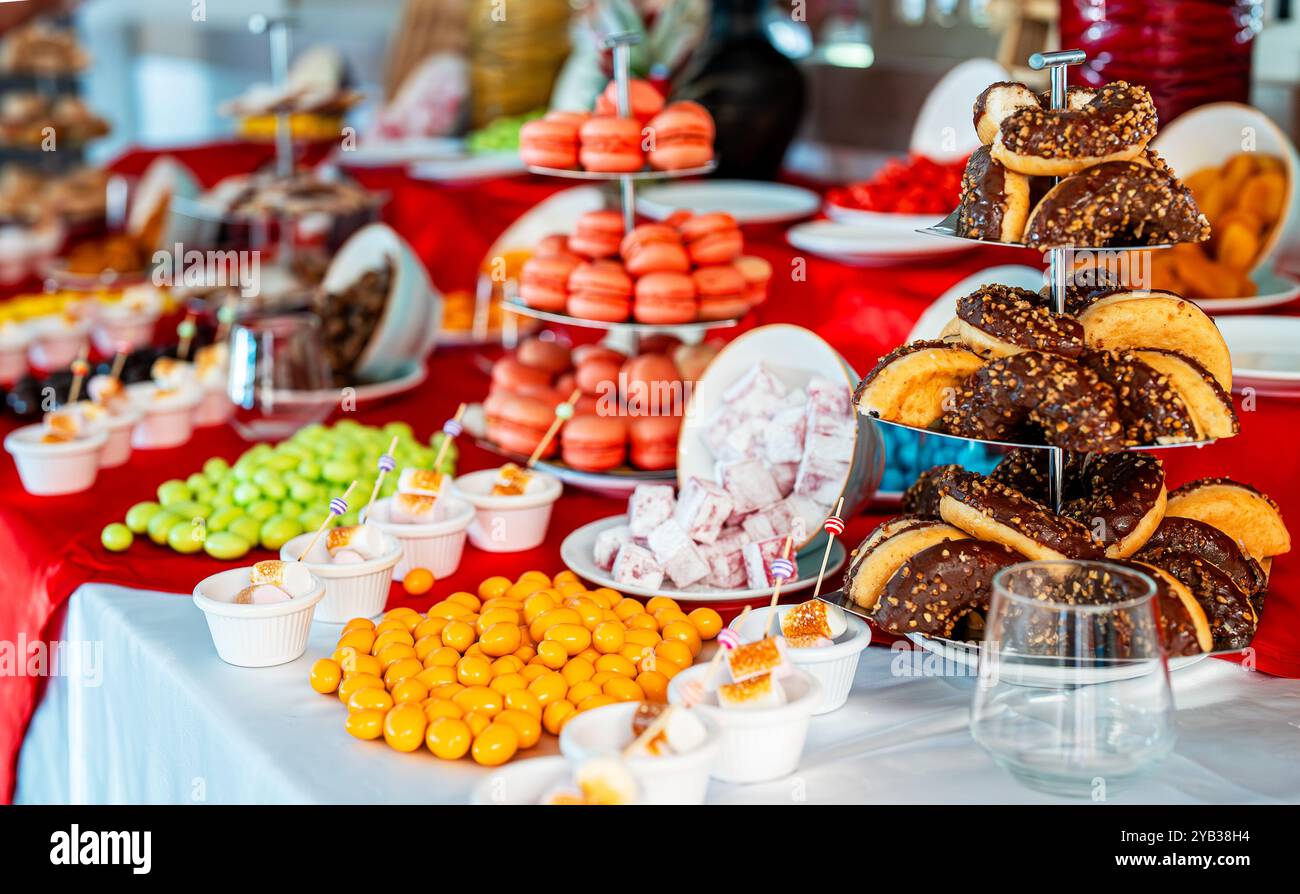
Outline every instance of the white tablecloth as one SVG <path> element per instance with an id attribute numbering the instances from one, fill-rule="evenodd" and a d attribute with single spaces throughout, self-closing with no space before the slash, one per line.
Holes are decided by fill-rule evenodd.
<path id="1" fill-rule="evenodd" d="M 316 625 L 306 656 L 285 666 L 257 670 L 232 667 L 217 659 L 202 614 L 187 597 L 88 584 L 72 595 L 67 616 L 66 640 L 101 645 L 99 672 L 52 678 L 21 752 L 16 801 L 32 803 L 463 803 L 489 771 L 466 760 L 446 763 L 425 752 L 401 755 L 380 743 L 356 741 L 343 731 L 343 708 L 336 699 L 312 693 L 306 681 L 311 662 L 332 650 L 339 627 Z M 1012 781 L 973 741 L 967 728 L 971 681 L 893 676 L 889 649 L 871 648 L 864 653 L 852 695 L 845 708 L 814 720 L 801 766 L 790 778 L 753 786 L 712 785 L 709 800 L 720 803 L 919 803 L 1054 802 Z M 1179 735 L 1175 752 L 1135 786 L 1110 798 L 1116 803 L 1300 802 L 1300 681 L 1273 679 L 1218 660 L 1206 660 L 1173 674 Z M 534 755 L 555 753 L 555 739 L 545 735 Z"/>

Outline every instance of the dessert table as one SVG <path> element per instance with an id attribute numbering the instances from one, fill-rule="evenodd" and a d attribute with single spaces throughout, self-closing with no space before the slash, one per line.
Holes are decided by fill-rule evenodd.
<path id="1" fill-rule="evenodd" d="M 349 738 L 306 686 L 306 663 L 327 651 L 316 639 L 303 660 L 281 668 L 250 672 L 221 665 L 188 595 L 197 581 L 224 566 L 204 556 L 183 556 L 142 541 L 125 554 L 110 553 L 99 544 L 99 531 L 167 479 L 193 473 L 209 455 L 232 460 L 248 447 L 230 428 L 204 430 L 186 447 L 138 454 L 123 468 L 105 470 L 89 494 L 36 498 L 21 490 L 12 462 L 0 462 L 0 549 L 8 560 L 0 584 L 0 645 L 65 638 L 104 643 L 103 686 L 70 693 L 64 677 L 0 673 L 0 802 L 12 796 L 18 750 L 44 688 L 47 702 L 31 735 L 47 745 L 24 751 L 22 797 L 54 798 L 63 759 L 70 741 L 82 788 L 70 794 L 92 800 L 176 800 L 162 777 L 203 754 L 240 758 L 242 776 L 229 786 L 257 786 L 257 800 L 349 800 L 374 794 L 338 786 L 391 785 L 398 798 L 461 801 L 477 770 L 465 763 L 430 774 L 431 756 L 384 754 L 385 773 L 373 778 L 342 753 L 365 746 Z M 914 799 L 924 768 L 898 746 L 924 737 L 934 770 L 967 778 L 955 790 L 977 800 L 1034 797 L 992 770 L 965 730 L 968 697 L 942 681 L 889 678 L 889 651 L 873 647 L 864 660 L 853 702 L 833 717 L 816 721 L 807 782 L 822 779 L 823 798 Z M 775 321 L 802 324 L 828 340 L 862 374 L 884 353 L 903 341 L 921 312 L 946 288 L 984 267 L 1038 258 L 1030 253 L 984 248 L 929 264 L 866 269 L 801 255 L 786 244 L 780 227 L 746 227 L 748 250 L 768 258 L 776 272 L 769 298 L 738 331 Z M 1179 674 L 1193 736 L 1141 792 L 1144 799 L 1244 799 L 1297 793 L 1297 781 L 1282 771 L 1264 787 L 1268 760 L 1294 762 L 1294 707 L 1300 684 L 1242 672 L 1227 662 L 1211 660 Z M 483 254 L 508 223 L 556 189 L 555 183 L 523 176 L 450 186 L 412 180 L 396 169 L 356 172 L 364 184 L 390 194 L 384 218 L 413 245 L 440 289 L 472 288 Z M 1213 474 L 1238 476 L 1272 495 L 1291 518 L 1300 512 L 1300 480 L 1287 449 L 1300 431 L 1300 400 L 1255 395 L 1239 401 L 1241 436 L 1205 449 L 1169 451 L 1162 455 L 1171 484 Z M 463 400 L 479 400 L 489 387 L 473 348 L 437 351 L 428 361 L 428 379 L 415 390 L 350 415 L 365 424 L 404 419 L 426 440 Z M 559 543 L 576 526 L 622 511 L 620 502 L 572 491 L 563 497 L 543 546 L 508 556 L 468 549 L 457 573 L 438 584 L 437 593 L 472 588 L 487 575 L 560 570 Z M 1300 568 L 1293 557 L 1281 557 L 1274 568 L 1267 607 L 1247 663 L 1269 674 L 1300 678 Z M 269 147 L 219 143 L 171 152 L 208 183 L 267 162 Z M 788 790 L 788 780 L 769 788 L 715 791 L 721 800 L 771 799 Z M 499 457 L 463 443 L 460 472 L 500 465 Z M 854 546 L 886 512 L 850 519 L 844 542 Z M 115 165 L 125 173 L 139 173 L 158 152 L 134 152 Z M 412 598 L 395 586 L 389 605 L 426 609 L 434 596 Z M 1223 769 L 1222 789 L 1201 773 L 1187 774 L 1186 760 Z M 252 800 L 251 789 L 235 787 L 211 800 Z M 861 778 L 836 768 L 871 754 Z M 141 781 L 125 768 L 128 758 L 160 778 Z M 0 436 L 16 425 L 12 417 L 0 417 Z M 208 736 L 214 725 L 230 738 Z M 256 550 L 249 560 L 272 557 Z"/>
<path id="2" fill-rule="evenodd" d="M 335 697 L 312 693 L 306 682 L 312 660 L 332 649 L 338 628 L 315 625 L 306 656 L 267 670 L 238 668 L 222 663 L 211 648 L 203 615 L 189 600 L 162 593 L 93 584 L 80 587 L 68 602 L 67 638 L 103 643 L 100 654 L 77 672 L 51 680 L 22 752 L 15 800 L 19 803 L 466 803 L 475 787 L 498 771 L 465 761 L 443 762 L 424 750 L 404 755 L 379 742 L 359 741 L 343 733 L 344 708 Z M 864 653 L 848 703 L 838 711 L 814 718 L 802 762 L 794 776 L 756 785 L 709 784 L 709 803 L 1071 803 L 1023 788 L 995 765 L 971 738 L 967 717 L 975 678 L 901 675 L 900 665 L 921 674 L 926 665 L 905 660 L 919 654 L 872 647 Z M 1271 678 L 1222 661 L 1206 660 L 1173 673 L 1179 737 L 1175 752 L 1131 788 L 1106 794 L 1113 803 L 1293 803 L 1300 799 L 1300 742 L 1295 713 L 1300 681 Z M 557 751 L 555 738 L 546 735 L 537 748 L 507 765 Z"/>

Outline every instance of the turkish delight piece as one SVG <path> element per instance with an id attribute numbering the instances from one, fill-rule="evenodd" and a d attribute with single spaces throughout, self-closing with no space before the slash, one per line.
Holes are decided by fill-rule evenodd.
<path id="1" fill-rule="evenodd" d="M 602 569 L 609 570 L 613 567 L 617 554 L 622 546 L 633 542 L 634 536 L 630 527 L 626 525 L 620 525 L 602 530 L 597 536 L 593 551 L 593 558 L 596 565 Z"/>
<path id="2" fill-rule="evenodd" d="M 793 492 L 795 480 L 797 476 L 798 462 L 772 464 L 769 469 L 777 486 L 783 497 L 789 495 Z"/>
<path id="3" fill-rule="evenodd" d="M 809 416 L 814 419 L 825 417 L 853 417 L 851 396 L 847 384 L 843 382 L 836 382 L 821 376 L 813 376 L 807 384 Z"/>
<path id="4" fill-rule="evenodd" d="M 825 505 L 833 505 L 843 491 L 849 471 L 849 463 L 822 458 L 814 454 L 806 454 L 799 466 L 793 492 L 808 497 L 818 503 Z"/>
<path id="5" fill-rule="evenodd" d="M 779 534 L 774 527 L 771 518 L 767 512 L 759 511 L 746 516 L 742 522 L 742 528 L 750 540 L 762 540 L 775 537 Z"/>
<path id="6" fill-rule="evenodd" d="M 761 436 L 762 446 L 762 458 L 769 463 L 798 462 L 802 457 L 808 430 L 808 421 L 805 409 L 802 405 L 795 407 L 780 408 L 772 417 L 767 425 L 763 427 Z"/>
<path id="7" fill-rule="evenodd" d="M 719 465 L 718 473 L 721 484 L 731 498 L 733 506 L 733 514 L 743 515 L 773 504 L 781 499 L 781 493 L 767 466 L 758 459 L 747 459 Z"/>
<path id="8" fill-rule="evenodd" d="M 645 537 L 656 527 L 673 516 L 676 506 L 674 491 L 672 485 L 639 485 L 634 490 L 628 505 L 629 525 L 634 536 Z"/>
<path id="9" fill-rule="evenodd" d="M 647 538 L 647 543 L 657 562 L 663 569 L 667 577 L 678 587 L 687 587 L 704 579 L 710 572 L 710 567 L 697 545 L 677 521 L 669 519 L 654 529 Z"/>
<path id="10" fill-rule="evenodd" d="M 612 573 L 616 583 L 633 586 L 647 590 L 655 590 L 661 588 L 664 578 L 664 571 L 650 550 L 632 543 L 625 543 L 618 551 L 612 567 Z"/>
<path id="11" fill-rule="evenodd" d="M 822 424 L 808 426 L 801 459 L 811 455 L 821 460 L 852 462 L 856 439 L 856 425 L 852 419 L 841 419 L 837 422 L 823 419 Z"/>
<path id="12" fill-rule="evenodd" d="M 679 494 L 673 518 L 692 540 L 702 543 L 712 543 L 717 539 L 723 526 L 733 513 L 733 500 L 722 487 L 699 477 L 692 477 L 686 483 Z"/>
<path id="13" fill-rule="evenodd" d="M 785 537 L 781 536 L 748 543 L 743 547 L 743 559 L 746 571 L 747 586 L 754 589 L 760 589 L 772 586 L 774 582 L 770 575 L 770 565 L 772 560 L 780 556 L 784 546 Z"/>
<path id="14" fill-rule="evenodd" d="M 788 390 L 772 372 L 763 363 L 758 363 L 733 383 L 723 394 L 723 401 L 731 409 L 746 416 L 766 417 L 773 409 L 780 406 Z"/>
<path id="15" fill-rule="evenodd" d="M 719 544 L 701 547 L 701 551 L 709 565 L 710 571 L 704 582 L 710 586 L 721 589 L 739 589 L 745 586 L 747 579 L 743 555 L 743 542 L 732 545 Z"/>

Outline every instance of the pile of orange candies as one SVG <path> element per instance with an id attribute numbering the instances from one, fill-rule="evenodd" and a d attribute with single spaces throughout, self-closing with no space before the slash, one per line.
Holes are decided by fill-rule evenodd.
<path id="1" fill-rule="evenodd" d="M 454 760 L 469 754 L 479 765 L 496 766 L 538 743 L 543 731 L 557 736 L 570 716 L 619 701 L 665 701 L 669 680 L 694 662 L 705 641 L 715 638 L 723 625 L 719 613 L 704 607 L 685 613 L 673 599 L 655 596 L 644 604 L 608 588 L 589 590 L 567 569 L 552 578 L 538 571 L 527 571 L 515 581 L 499 576 L 482 581 L 476 594 L 458 591 L 431 606 L 423 615 L 408 607 L 389 610 L 378 624 L 362 617 L 346 623 L 333 656 L 314 662 L 309 683 L 320 694 L 336 693 L 348 709 L 345 730 L 359 739 L 383 739 L 396 750 L 408 752 L 424 747 L 440 758 Z"/>

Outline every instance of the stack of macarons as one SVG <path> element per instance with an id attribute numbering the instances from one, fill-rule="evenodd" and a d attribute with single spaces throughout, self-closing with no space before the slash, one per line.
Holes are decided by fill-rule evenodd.
<path id="1" fill-rule="evenodd" d="M 677 441 L 690 383 L 699 377 L 719 348 L 712 344 L 684 345 L 670 335 L 645 338 L 642 353 L 632 358 L 602 345 L 584 345 L 571 349 L 556 342 L 533 338 L 525 340 L 513 355 L 501 358 L 493 367 L 491 391 L 484 403 L 488 439 L 515 454 L 530 455 L 554 418 L 555 407 L 575 389 L 581 392 L 573 417 L 561 430 L 558 447 L 564 463 L 582 471 L 601 472 L 628 465 L 643 470 L 669 470 L 675 466 Z"/>
<path id="2" fill-rule="evenodd" d="M 655 170 L 681 170 L 703 166 L 712 160 L 715 124 L 706 108 L 688 100 L 667 104 L 657 88 L 643 80 L 632 80 L 629 85 L 631 116 L 618 116 L 615 84 L 612 80 L 597 100 L 593 113 L 557 110 L 524 125 L 520 132 L 520 157 L 529 166 L 556 169 L 581 169 L 606 173 L 633 173 L 643 170 L 647 163 Z"/>
<path id="3" fill-rule="evenodd" d="M 535 255 L 522 267 L 519 296 L 529 307 L 612 324 L 632 319 L 640 323 L 662 325 L 740 318 L 765 299 L 773 268 L 764 258 L 743 255 L 743 236 L 735 219 L 724 212 L 693 215 L 682 211 L 661 223 L 641 224 L 625 234 L 622 215 L 609 210 L 585 213 L 567 240 L 562 236 L 549 236 L 538 245 Z"/>

